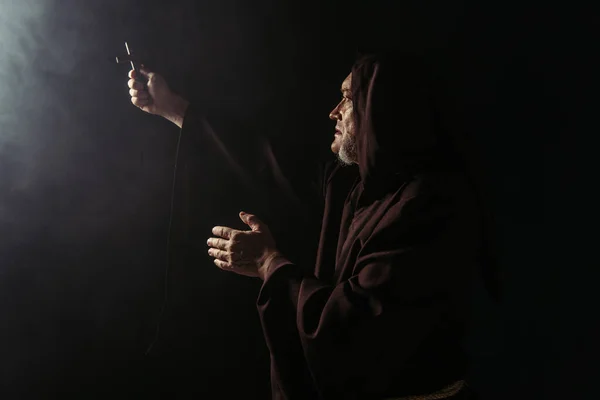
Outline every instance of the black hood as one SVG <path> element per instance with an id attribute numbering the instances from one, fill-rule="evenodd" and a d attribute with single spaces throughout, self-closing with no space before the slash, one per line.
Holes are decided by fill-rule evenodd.
<path id="1" fill-rule="evenodd" d="M 461 171 L 469 181 L 479 201 L 485 230 L 481 257 L 483 277 L 491 294 L 498 299 L 500 295 L 499 271 L 497 266 L 494 233 L 495 225 L 494 216 L 491 212 L 483 165 L 475 140 L 461 127 L 461 112 L 455 103 L 457 98 L 449 95 L 443 80 L 436 74 L 432 60 L 422 55 L 407 53 L 381 53 L 361 56 L 352 68 L 352 91 L 359 172 L 363 191 L 359 203 L 366 204 L 379 198 L 383 193 L 396 190 L 400 184 L 418 172 L 433 166 Z"/>
<path id="2" fill-rule="evenodd" d="M 424 57 L 410 54 L 378 54 L 360 57 L 352 69 L 352 91 L 357 141 L 358 164 L 362 181 L 365 187 L 375 187 L 386 186 L 401 177 L 414 173 L 424 166 L 440 159 L 450 159 L 454 157 L 453 141 L 439 123 L 438 108 L 436 104 L 434 76 L 429 64 Z"/>

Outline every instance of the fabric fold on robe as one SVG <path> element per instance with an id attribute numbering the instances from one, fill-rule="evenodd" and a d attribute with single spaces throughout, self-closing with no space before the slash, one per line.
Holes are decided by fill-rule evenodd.
<path id="1" fill-rule="evenodd" d="M 360 195 L 361 187 L 357 184 L 345 205 L 340 242 L 345 249 L 337 254 L 337 280 L 322 279 L 283 258 L 274 260 L 262 288 L 257 303 L 271 356 L 277 398 L 364 398 L 375 395 L 384 397 L 430 393 L 462 378 L 466 364 L 460 346 L 466 306 L 465 289 L 475 265 L 472 255 L 479 243 L 479 228 L 473 201 L 469 201 L 465 183 L 445 172 L 431 171 L 402 184 L 397 190 L 374 204 L 351 212 L 352 202 Z M 316 270 L 333 267 L 318 265 Z"/>

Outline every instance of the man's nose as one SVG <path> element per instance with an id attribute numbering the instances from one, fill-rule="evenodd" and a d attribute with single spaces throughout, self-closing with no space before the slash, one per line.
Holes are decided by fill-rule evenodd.
<path id="1" fill-rule="evenodd" d="M 341 120 L 341 115 L 339 111 L 339 105 L 338 105 L 330 112 L 329 117 L 332 120 Z"/>

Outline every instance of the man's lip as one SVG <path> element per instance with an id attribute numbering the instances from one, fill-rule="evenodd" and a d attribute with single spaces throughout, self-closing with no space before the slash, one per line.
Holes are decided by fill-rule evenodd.
<path id="1" fill-rule="evenodd" d="M 335 132 L 336 135 L 341 135 L 341 131 L 337 130 Z"/>

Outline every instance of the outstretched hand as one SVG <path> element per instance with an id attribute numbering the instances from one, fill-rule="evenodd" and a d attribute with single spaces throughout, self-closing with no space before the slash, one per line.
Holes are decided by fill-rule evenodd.
<path id="1" fill-rule="evenodd" d="M 209 238 L 207 243 L 210 248 L 207 253 L 215 258 L 214 262 L 220 269 L 251 277 L 259 277 L 264 280 L 271 260 L 279 255 L 275 245 L 275 241 L 267 225 L 261 221 L 254 215 L 241 212 L 240 219 L 251 228 L 248 232 L 221 226 L 214 227 L 212 232 L 216 237 Z"/>

